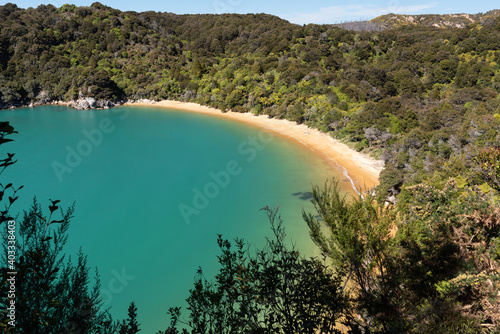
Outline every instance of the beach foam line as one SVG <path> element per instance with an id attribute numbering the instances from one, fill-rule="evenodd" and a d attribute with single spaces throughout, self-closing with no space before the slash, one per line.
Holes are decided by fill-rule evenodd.
<path id="1" fill-rule="evenodd" d="M 255 115 L 251 113 L 247 113 L 223 112 L 220 110 L 190 102 L 183 102 L 168 100 L 164 100 L 156 102 L 152 101 L 129 102 L 123 105 L 128 106 L 154 106 L 177 110 L 201 113 L 242 122 L 274 132 L 297 142 L 297 144 L 304 145 L 331 165 L 335 169 L 340 170 L 350 183 L 353 190 L 360 196 L 359 188 L 362 185 L 368 189 L 375 187 L 378 183 L 379 176 L 384 167 L 384 162 L 380 160 L 376 160 L 347 146 L 347 145 L 316 129 L 308 127 L 304 124 L 298 124 L 287 120 L 270 118 L 266 115 Z"/>
<path id="2" fill-rule="evenodd" d="M 363 196 L 361 192 L 359 190 L 354 181 L 350 176 L 346 168 L 343 166 L 339 164 L 332 158 L 326 154 L 319 152 L 310 146 L 299 138 L 294 137 L 294 139 L 303 145 L 309 148 L 310 151 L 317 155 L 320 155 L 322 159 L 329 161 L 337 167 L 337 168 L 342 170 L 342 174 L 348 179 L 354 192 L 356 192 L 358 195 Z M 288 137 L 289 135 L 285 133 L 282 131 L 278 131 L 279 133 Z M 267 126 L 264 128 L 272 131 L 274 130 L 270 127 Z M 304 131 L 304 134 L 309 134 L 309 132 Z"/>

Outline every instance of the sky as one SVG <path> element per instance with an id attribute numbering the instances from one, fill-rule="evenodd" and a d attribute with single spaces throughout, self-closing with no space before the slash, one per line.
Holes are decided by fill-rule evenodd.
<path id="1" fill-rule="evenodd" d="M 209 13 L 213 14 L 228 13 L 266 13 L 276 15 L 293 23 L 300 24 L 316 23 L 321 24 L 329 24 L 355 20 L 368 20 L 378 16 L 390 13 L 403 14 L 441 14 L 464 13 L 474 14 L 500 8 L 499 0 L 482 0 L 478 1 L 462 0 L 443 0 L 439 1 L 427 0 L 380 0 L 366 1 L 362 0 L 338 1 L 310 0 L 301 1 L 291 0 L 286 1 L 256 0 L 167 0 L 160 1 L 155 0 L 100 0 L 102 4 L 124 11 L 149 11 L 170 12 L 178 14 L 188 14 Z M 21 8 L 37 7 L 41 4 L 52 4 L 58 8 L 66 3 L 74 4 L 78 6 L 89 6 L 96 0 L 10 0 Z"/>

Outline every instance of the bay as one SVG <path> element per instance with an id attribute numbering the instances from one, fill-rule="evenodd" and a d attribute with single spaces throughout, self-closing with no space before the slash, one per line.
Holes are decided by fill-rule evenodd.
<path id="1" fill-rule="evenodd" d="M 34 194 L 45 209 L 51 200 L 59 199 L 64 208 L 76 202 L 76 211 L 70 227 L 66 253 L 75 258 L 80 247 L 88 257 L 89 267 L 98 268 L 101 278 L 103 298 L 116 319 L 125 318 L 130 301 L 136 302 L 142 333 L 154 333 L 167 327 L 169 319 L 165 312 L 172 306 L 183 306 L 199 267 L 208 279 L 217 272 L 217 234 L 229 239 L 243 238 L 256 247 L 262 246 L 271 230 L 262 206 L 279 207 L 290 242 L 307 255 L 319 255 L 308 236 L 308 229 L 301 217 L 302 208 L 311 212 L 310 195 L 312 185 L 321 184 L 335 173 L 328 164 L 306 148 L 267 131 L 232 121 L 195 113 L 147 107 L 122 107 L 105 110 L 78 111 L 58 105 L 0 111 L 0 118 L 11 123 L 19 133 L 11 137 L 14 142 L 2 145 L 2 152 L 16 153 L 17 163 L 5 171 L 1 181 L 24 186 L 12 211 L 17 212 L 30 207 Z"/>

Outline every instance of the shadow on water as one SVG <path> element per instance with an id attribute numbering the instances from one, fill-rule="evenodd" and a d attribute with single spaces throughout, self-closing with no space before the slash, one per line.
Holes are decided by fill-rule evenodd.
<path id="1" fill-rule="evenodd" d="M 312 192 L 295 192 L 297 193 L 293 193 L 292 196 L 295 196 L 304 201 L 313 199 L 313 195 Z"/>

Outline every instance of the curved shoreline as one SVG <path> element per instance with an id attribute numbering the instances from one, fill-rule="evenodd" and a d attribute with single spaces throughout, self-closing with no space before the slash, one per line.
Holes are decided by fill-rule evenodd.
<path id="1" fill-rule="evenodd" d="M 374 159 L 364 154 L 351 149 L 347 145 L 316 129 L 311 128 L 304 124 L 299 125 L 293 122 L 287 120 L 270 118 L 266 115 L 254 115 L 250 113 L 237 113 L 229 111 L 225 113 L 217 109 L 200 105 L 195 103 L 174 101 L 170 100 L 163 100 L 158 102 L 150 101 L 127 102 L 122 106 L 153 106 L 160 107 L 182 111 L 194 112 L 201 113 L 233 120 L 269 130 L 290 139 L 305 146 L 326 161 L 333 168 L 343 170 L 343 174 L 351 183 L 353 189 L 357 192 L 357 189 L 370 189 L 379 184 L 378 180 L 380 173 L 384 167 L 383 161 Z"/>

